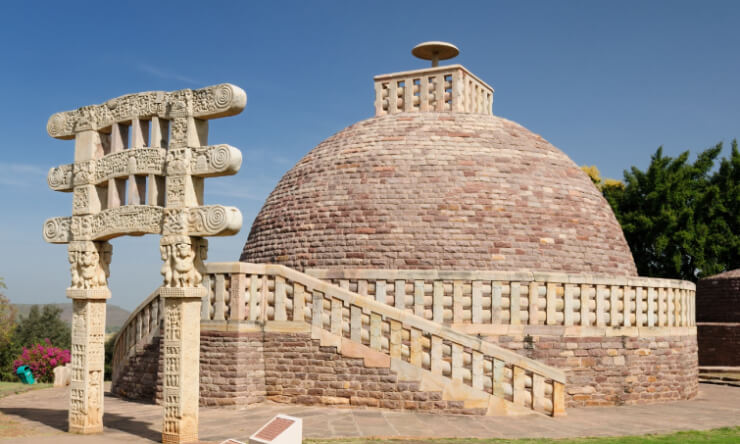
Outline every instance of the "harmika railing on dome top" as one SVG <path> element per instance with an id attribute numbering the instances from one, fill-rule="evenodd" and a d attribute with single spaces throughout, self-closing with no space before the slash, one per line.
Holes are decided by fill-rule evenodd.
<path id="1" fill-rule="evenodd" d="M 572 326 L 613 328 L 636 327 L 695 327 L 695 284 L 686 281 L 652 278 L 605 277 L 548 273 L 484 271 L 386 270 L 328 270 L 310 269 L 306 273 L 317 278 L 330 281 L 341 287 L 436 322 L 448 324 L 531 325 Z"/>
<path id="2" fill-rule="evenodd" d="M 564 413 L 564 372 L 488 342 L 350 291 L 327 282 L 280 265 L 229 262 L 207 264 L 208 275 L 203 284 L 210 290 L 202 305 L 202 322 L 244 321 L 259 324 L 274 322 L 288 322 L 309 323 L 313 329 L 327 332 L 364 345 L 410 364 L 528 408 L 551 415 Z M 114 379 L 128 358 L 140 347 L 158 333 L 162 311 L 160 299 L 156 291 L 133 313 L 119 334 L 114 349 Z"/>
<path id="3" fill-rule="evenodd" d="M 450 65 L 439 67 L 381 75 L 374 77 L 376 94 L 375 107 L 377 116 L 402 112 L 465 112 L 492 115 L 493 95 L 493 89 L 461 65 Z"/>

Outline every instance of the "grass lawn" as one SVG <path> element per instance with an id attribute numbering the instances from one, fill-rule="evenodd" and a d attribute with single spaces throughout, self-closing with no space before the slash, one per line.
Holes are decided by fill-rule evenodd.
<path id="1" fill-rule="evenodd" d="M 731 428 L 722 428 L 704 431 L 691 431 L 660 435 L 650 435 L 600 438 L 546 439 L 434 439 L 414 440 L 392 439 L 364 439 L 360 438 L 352 439 L 304 439 L 305 444 L 346 444 L 379 443 L 418 444 L 426 443 L 437 444 L 640 444 L 644 443 L 661 444 L 675 443 L 688 444 L 727 444 L 740 442 L 740 426 Z"/>
<path id="2" fill-rule="evenodd" d="M 2 398 L 9 395 L 21 393 L 32 390 L 48 388 L 52 387 L 52 384 L 48 383 L 38 383 L 30 385 L 23 384 L 20 382 L 4 382 L 0 381 L 0 398 Z"/>

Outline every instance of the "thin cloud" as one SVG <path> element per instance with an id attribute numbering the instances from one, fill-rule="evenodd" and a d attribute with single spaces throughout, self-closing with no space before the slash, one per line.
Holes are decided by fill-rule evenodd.
<path id="1" fill-rule="evenodd" d="M 156 67 L 152 66 L 148 64 L 140 63 L 137 68 L 142 72 L 149 74 L 162 79 L 169 80 L 173 80 L 180 81 L 185 83 L 194 84 L 200 84 L 201 82 L 186 76 L 162 70 Z"/>
<path id="2" fill-rule="evenodd" d="M 46 181 L 42 178 L 48 174 L 48 169 L 33 164 L 13 163 L 8 163 L 0 162 L 0 185 L 15 186 L 28 186 L 41 183 L 45 185 Z"/>

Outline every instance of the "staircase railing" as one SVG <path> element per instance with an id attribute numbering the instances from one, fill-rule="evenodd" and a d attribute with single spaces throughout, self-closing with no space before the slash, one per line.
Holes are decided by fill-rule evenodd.
<path id="1" fill-rule="evenodd" d="M 159 335 L 163 320 L 163 301 L 159 296 L 159 287 L 151 294 L 133 311 L 120 330 L 117 335 L 114 344 L 112 364 L 112 379 L 116 381 L 122 368 L 131 356 L 135 354 L 137 347 L 141 347 L 151 342 L 153 338 Z"/>
<path id="2" fill-rule="evenodd" d="M 565 376 L 563 372 L 473 336 L 462 333 L 445 326 L 339 287 L 328 282 L 280 265 L 232 262 L 208 264 L 210 294 L 202 305 L 203 320 L 251 321 L 260 323 L 287 321 L 311 323 L 312 327 L 359 343 L 437 375 L 445 376 L 455 381 L 547 414 L 560 414 L 564 412 L 564 392 Z"/>
<path id="3" fill-rule="evenodd" d="M 340 287 L 331 283 L 280 265 L 229 262 L 208 264 L 204 284 L 210 290 L 202 302 L 201 322 L 251 322 L 258 324 L 286 322 L 309 323 L 313 329 L 326 332 L 361 344 L 422 369 L 539 412 L 555 416 L 564 413 L 564 393 L 565 375 L 562 371 L 475 337 Z M 158 334 L 163 319 L 158 289 L 133 312 L 118 335 L 114 347 L 114 378 L 131 355 Z"/>

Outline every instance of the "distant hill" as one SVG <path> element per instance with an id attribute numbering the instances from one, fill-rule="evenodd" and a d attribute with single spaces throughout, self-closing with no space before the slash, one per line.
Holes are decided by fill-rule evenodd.
<path id="1" fill-rule="evenodd" d="M 106 304 L 106 332 L 114 332 L 119 330 L 129 316 L 130 312 L 114 304 Z M 12 304 L 17 308 L 19 316 L 27 316 L 33 305 L 53 305 L 62 309 L 62 312 L 60 316 L 62 320 L 71 325 L 72 315 L 72 303 L 57 303 L 55 304 Z"/>

